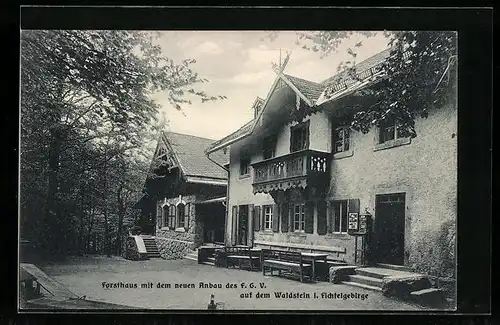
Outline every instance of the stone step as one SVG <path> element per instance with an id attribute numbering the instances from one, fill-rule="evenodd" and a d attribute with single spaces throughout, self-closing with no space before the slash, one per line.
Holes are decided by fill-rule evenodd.
<path id="1" fill-rule="evenodd" d="M 198 252 L 196 248 L 195 250 L 193 250 L 188 253 L 184 256 L 184 258 L 189 260 L 198 261 Z"/>
<path id="2" fill-rule="evenodd" d="M 356 275 L 380 279 L 382 279 L 386 276 L 388 276 L 385 274 L 370 270 L 367 270 L 363 268 L 359 268 L 355 270 Z"/>
<path id="3" fill-rule="evenodd" d="M 383 284 L 383 280 L 378 278 L 360 275 L 349 275 L 348 278 L 350 282 L 355 282 L 368 285 L 382 288 Z"/>
<path id="4" fill-rule="evenodd" d="M 207 257 L 207 261 L 215 263 L 215 257 Z"/>
<path id="5" fill-rule="evenodd" d="M 448 304 L 448 303 L 442 290 L 435 288 L 426 288 L 428 289 L 423 289 L 411 292 L 410 295 L 411 300 L 421 305 L 425 305 L 438 308 L 442 308 Z"/>
<path id="6" fill-rule="evenodd" d="M 201 264 L 210 265 L 211 266 L 215 266 L 215 263 L 214 262 L 204 261 L 205 262 L 201 262 Z"/>
<path id="7" fill-rule="evenodd" d="M 376 265 L 381 268 L 382 268 L 390 269 L 398 271 L 411 272 L 411 269 L 402 265 L 397 265 L 381 263 L 377 263 Z"/>
<path id="8" fill-rule="evenodd" d="M 343 281 L 340 283 L 347 285 L 360 288 L 368 289 L 369 290 L 382 292 L 382 288 L 381 287 L 373 286 L 361 283 L 348 281 Z"/>
<path id="9" fill-rule="evenodd" d="M 187 255 L 183 257 L 185 258 L 183 259 L 194 260 L 192 261 L 197 261 L 197 256 Z"/>
<path id="10" fill-rule="evenodd" d="M 388 276 L 395 277 L 410 277 L 423 276 L 420 274 L 404 271 L 385 268 L 373 267 L 362 267 L 356 269 L 355 272 L 357 275 L 361 275 L 371 277 L 377 278 L 381 279 Z"/>
<path id="11" fill-rule="evenodd" d="M 147 255 L 150 258 L 161 258 L 155 239 L 146 237 L 143 237 L 143 241 L 146 249 Z"/>

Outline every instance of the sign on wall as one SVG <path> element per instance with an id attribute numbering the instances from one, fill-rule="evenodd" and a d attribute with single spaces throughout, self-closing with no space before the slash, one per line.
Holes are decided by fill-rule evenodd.
<path id="1" fill-rule="evenodd" d="M 349 213 L 348 220 L 348 230 L 352 230 L 357 231 L 358 229 L 358 214 L 357 212 L 355 213 Z"/>

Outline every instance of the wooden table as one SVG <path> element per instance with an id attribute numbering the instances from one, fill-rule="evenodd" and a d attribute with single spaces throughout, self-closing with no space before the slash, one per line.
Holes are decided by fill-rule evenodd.
<path id="1" fill-rule="evenodd" d="M 316 261 L 320 261 L 323 260 L 326 264 L 326 261 L 328 254 L 322 253 L 312 253 L 302 252 L 304 253 L 301 253 L 303 261 L 307 261 L 312 263 L 312 277 L 315 282 L 316 280 L 315 269 L 315 265 Z"/>

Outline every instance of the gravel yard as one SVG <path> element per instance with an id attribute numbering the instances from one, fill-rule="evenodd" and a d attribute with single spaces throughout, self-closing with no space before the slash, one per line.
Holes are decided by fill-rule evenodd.
<path id="1" fill-rule="evenodd" d="M 222 309 L 235 310 L 379 310 L 387 311 L 396 310 L 408 310 L 417 311 L 423 308 L 385 297 L 381 293 L 339 284 L 335 285 L 326 282 L 310 283 L 301 283 L 295 280 L 268 276 L 264 276 L 259 272 L 220 268 L 199 264 L 190 260 L 172 260 L 154 259 L 142 261 L 131 261 L 118 257 L 87 256 L 70 258 L 64 261 L 39 267 L 81 297 L 85 295 L 87 299 L 150 309 L 191 309 L 206 310 L 212 293 Z"/>

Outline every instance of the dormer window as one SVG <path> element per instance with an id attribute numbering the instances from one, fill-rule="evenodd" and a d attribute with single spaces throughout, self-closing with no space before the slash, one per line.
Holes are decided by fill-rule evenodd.
<path id="1" fill-rule="evenodd" d="M 334 139 L 334 153 L 336 153 L 345 152 L 349 150 L 350 146 L 350 128 L 348 127 L 339 127 L 334 130 L 333 141 Z"/>
<path id="2" fill-rule="evenodd" d="M 275 157 L 276 153 L 276 143 L 277 141 L 276 136 L 267 136 L 263 141 L 263 159 L 269 159 Z"/>
<path id="3" fill-rule="evenodd" d="M 310 148 L 309 147 L 309 121 L 300 123 L 290 128 L 291 133 L 290 144 L 290 152 L 294 152 Z"/>

